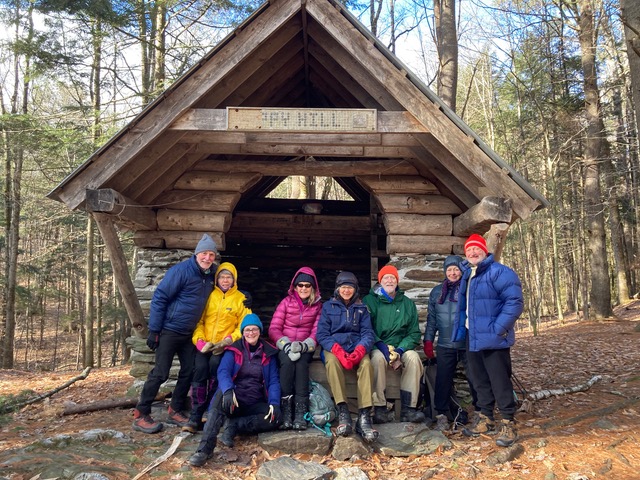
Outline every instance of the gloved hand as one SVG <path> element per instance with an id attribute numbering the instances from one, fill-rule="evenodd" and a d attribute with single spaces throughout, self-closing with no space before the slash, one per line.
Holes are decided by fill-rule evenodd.
<path id="1" fill-rule="evenodd" d="M 400 348 L 396 348 L 389 344 L 390 358 L 389 364 L 393 370 L 397 370 L 403 366 L 401 358 L 404 350 Z"/>
<path id="2" fill-rule="evenodd" d="M 294 362 L 300 359 L 301 355 L 301 354 L 297 352 L 289 351 L 288 354 L 289 357 L 292 362 Z"/>
<path id="3" fill-rule="evenodd" d="M 387 345 L 383 342 L 379 341 L 375 343 L 375 345 L 378 349 L 384 356 L 386 361 L 389 362 L 390 358 L 389 357 L 389 349 Z"/>
<path id="4" fill-rule="evenodd" d="M 149 331 L 148 337 L 146 343 L 149 349 L 150 349 L 154 352 L 157 348 L 159 344 L 159 338 L 160 334 L 159 332 L 155 332 Z"/>
<path id="5" fill-rule="evenodd" d="M 336 342 L 330 351 L 334 354 L 341 364 L 344 369 L 348 370 L 353 369 L 354 364 L 342 347 Z"/>
<path id="6" fill-rule="evenodd" d="M 279 424 L 281 423 L 281 410 L 279 406 L 274 405 L 270 405 L 269 410 L 265 416 L 264 419 L 270 422 L 270 423 Z"/>
<path id="7" fill-rule="evenodd" d="M 211 351 L 214 350 L 215 346 L 212 342 L 205 342 L 204 344 L 200 350 L 202 353 L 206 353 Z"/>
<path id="8" fill-rule="evenodd" d="M 286 346 L 286 345 L 291 343 L 288 337 L 284 336 L 277 341 L 276 346 L 277 346 L 279 350 L 284 350 Z"/>
<path id="9" fill-rule="evenodd" d="M 243 304 L 245 308 L 251 309 L 253 301 L 252 296 L 248 291 L 243 290 L 239 290 L 243 295 L 244 293 L 245 299 L 243 300 Z"/>
<path id="10" fill-rule="evenodd" d="M 215 355 L 222 355 L 224 352 L 224 348 L 229 345 L 233 342 L 232 338 L 229 334 L 229 336 L 225 337 L 222 341 L 215 343 L 212 348 L 212 353 Z"/>
<path id="11" fill-rule="evenodd" d="M 357 345 L 354 350 L 350 355 L 349 353 L 349 359 L 352 360 L 354 366 L 359 364 L 367 353 L 365 348 L 361 345 Z"/>
<path id="12" fill-rule="evenodd" d="M 431 341 L 425 341 L 423 347 L 424 352 L 427 358 L 432 360 L 435 356 L 433 348 L 433 342 Z"/>
<path id="13" fill-rule="evenodd" d="M 310 353 L 315 351 L 316 346 L 316 342 L 311 338 L 310 337 L 306 339 L 305 339 L 303 343 L 306 345 L 307 349 L 306 351 L 310 352 Z"/>
<path id="14" fill-rule="evenodd" d="M 222 406 L 223 411 L 227 414 L 232 414 L 237 406 L 238 408 L 238 403 L 235 394 L 235 392 L 232 388 L 223 393 Z"/>
<path id="15" fill-rule="evenodd" d="M 308 347 L 306 343 L 298 341 L 294 341 L 291 345 L 291 352 L 296 353 L 306 353 L 308 349 Z"/>

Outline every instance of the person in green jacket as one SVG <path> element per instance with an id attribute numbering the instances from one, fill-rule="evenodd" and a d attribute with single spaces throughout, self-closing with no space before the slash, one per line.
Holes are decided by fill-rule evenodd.
<path id="1" fill-rule="evenodd" d="M 374 423 L 386 423 L 393 420 L 393 413 L 388 410 L 385 394 L 387 369 L 401 370 L 401 421 L 419 423 L 425 420 L 423 412 L 416 408 L 420 389 L 420 382 L 423 372 L 423 367 L 419 354 L 415 350 L 421 340 L 416 304 L 398 288 L 399 276 L 398 270 L 393 265 L 386 265 L 378 272 L 378 281 L 363 300 L 369 309 L 375 336 L 375 345 L 371 353 L 374 376 L 374 385 L 373 398 L 374 412 L 373 419 Z"/>

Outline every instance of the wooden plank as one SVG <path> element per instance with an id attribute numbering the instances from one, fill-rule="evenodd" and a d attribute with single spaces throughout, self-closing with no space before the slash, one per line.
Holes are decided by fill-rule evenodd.
<path id="1" fill-rule="evenodd" d="M 293 0 L 281 0 L 272 4 L 243 30 L 239 31 L 236 37 L 206 62 L 179 83 L 179 87 L 165 93 L 166 99 L 160 104 L 149 110 L 117 140 L 117 145 L 113 145 L 98 156 L 93 158 L 62 187 L 56 192 L 56 196 L 71 209 L 77 208 L 85 199 L 85 189 L 87 185 L 102 186 L 117 172 L 161 136 L 166 134 L 166 128 L 196 102 L 208 93 L 237 66 L 239 60 L 247 57 L 258 48 L 268 43 L 268 39 L 300 11 L 300 2 Z"/>
<path id="2" fill-rule="evenodd" d="M 142 338 L 146 337 L 147 329 L 147 324 L 130 276 L 126 258 L 119 239 L 113 224 L 112 218 L 108 214 L 94 212 L 92 215 L 95 220 L 101 235 L 105 243 L 116 281 L 117 286 L 122 297 L 124 305 L 132 325 L 134 334 L 138 337 Z"/>
<path id="3" fill-rule="evenodd" d="M 123 223 L 129 228 L 135 230 L 141 229 L 150 230 L 157 228 L 156 213 L 151 209 L 140 205 L 116 191 L 112 189 L 101 189 L 97 190 L 87 189 L 87 196 L 86 209 L 90 212 L 98 212 L 112 214 L 113 216 L 112 220 L 118 223 Z"/>
<path id="4" fill-rule="evenodd" d="M 341 231 L 347 230 L 352 233 L 359 232 L 370 232 L 370 220 L 368 216 L 344 216 L 312 215 L 242 212 L 238 212 L 233 219 L 231 228 L 234 232 L 255 230 L 262 231 L 274 230 L 295 233 L 295 231 L 306 234 L 312 234 L 330 230 Z"/>
<path id="5" fill-rule="evenodd" d="M 512 221 L 513 213 L 511 207 L 512 203 L 511 200 L 497 197 L 484 197 L 479 203 L 455 218 L 453 225 L 453 233 L 457 236 L 467 236 L 473 233 L 483 234 L 487 232 L 493 224 L 500 223 L 510 224 Z"/>
<path id="6" fill-rule="evenodd" d="M 256 184 L 260 180 L 261 175 L 254 173 L 228 173 L 218 174 L 214 172 L 191 171 L 186 173 L 176 181 L 174 188 L 184 190 L 196 190 L 219 191 L 236 192 L 243 193 Z"/>
<path id="7" fill-rule="evenodd" d="M 360 63 L 376 79 L 385 86 L 386 90 L 410 112 L 427 127 L 432 134 L 422 139 L 424 145 L 432 151 L 441 144 L 443 150 L 433 155 L 447 167 L 454 163 L 459 163 L 466 167 L 467 171 L 482 180 L 496 195 L 512 199 L 514 203 L 513 208 L 519 217 L 525 219 L 539 206 L 539 202 L 533 199 L 491 159 L 434 104 L 406 78 L 406 74 L 388 61 L 381 52 L 374 48 L 366 37 L 360 35 L 349 21 L 327 2 L 311 2 L 306 4 L 307 11 L 351 57 L 351 64 Z M 310 35 L 315 35 L 310 26 Z M 346 69 L 348 64 L 342 63 Z"/>
<path id="8" fill-rule="evenodd" d="M 284 172 L 289 176 L 315 176 L 338 177 L 351 177 L 359 175 L 388 175 L 392 176 L 409 175 L 416 175 L 417 171 L 411 163 L 403 160 L 384 160 L 380 159 L 364 160 L 326 161 L 310 158 L 300 157 L 293 161 L 245 160 L 237 161 L 232 159 L 228 160 L 217 160 L 205 159 L 195 165 L 194 169 L 205 171 L 214 171 L 222 173 L 253 172 L 259 173 L 265 176 L 281 176 Z"/>
<path id="9" fill-rule="evenodd" d="M 268 231 L 248 230 L 242 231 L 230 229 L 227 233 L 226 237 L 228 242 L 249 243 L 275 245 L 306 246 L 327 247 L 352 247 L 363 246 L 368 247 L 369 243 L 369 232 L 351 232 L 347 230 L 338 230 L 327 231 L 320 235 L 316 233 L 278 231 L 274 230 Z"/>
<path id="10" fill-rule="evenodd" d="M 451 215 L 428 215 L 390 213 L 383 216 L 383 220 L 387 234 L 416 235 L 452 235 L 452 230 L 453 220 Z"/>
<path id="11" fill-rule="evenodd" d="M 466 238 L 450 236 L 428 235 L 387 235 L 387 254 L 441 254 L 446 255 L 452 253 L 454 246 L 463 246 Z"/>
<path id="12" fill-rule="evenodd" d="M 219 251 L 224 251 L 225 247 L 225 234 L 221 232 L 205 231 L 138 231 L 134 233 L 133 240 L 135 245 L 142 248 L 171 248 L 193 250 L 201 238 L 204 233 L 208 233 L 216 243 Z"/>
<path id="13" fill-rule="evenodd" d="M 193 231 L 198 230 L 226 232 L 231 224 L 231 214 L 229 213 L 206 211 L 179 210 L 173 209 L 159 209 L 157 215 L 158 226 L 159 230 L 166 230 L 170 231 L 181 230 L 189 230 Z"/>
<path id="14" fill-rule="evenodd" d="M 458 215 L 462 213 L 460 208 L 452 202 L 449 198 L 439 195 L 415 195 L 393 194 L 380 194 L 375 197 L 383 213 L 403 213 L 426 214 L 443 214 Z"/>
<path id="15" fill-rule="evenodd" d="M 356 177 L 359 183 L 363 185 L 367 190 L 377 194 L 414 194 L 419 195 L 436 194 L 440 193 L 435 185 L 423 177 L 417 175 L 413 176 L 407 176 L 387 175 L 385 171 L 385 175 L 360 175 Z"/>
<path id="16" fill-rule="evenodd" d="M 274 156 L 287 156 L 342 157 L 375 158 L 398 158 L 407 159 L 415 156 L 411 149 L 404 147 L 380 147 L 342 146 L 338 147 L 330 146 L 302 145 L 285 145 L 251 144 L 236 145 L 220 144 L 214 144 L 206 142 L 201 142 L 196 147 L 195 151 L 202 154 L 251 155 Z"/>
<path id="17" fill-rule="evenodd" d="M 156 205 L 183 210 L 202 210 L 206 206 L 207 210 L 215 212 L 225 212 L 232 213 L 242 194 L 235 192 L 219 192 L 188 190 L 172 190 L 163 194 L 156 199 Z"/>

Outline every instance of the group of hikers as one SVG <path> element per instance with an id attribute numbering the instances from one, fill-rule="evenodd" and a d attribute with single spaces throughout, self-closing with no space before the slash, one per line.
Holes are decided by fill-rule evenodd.
<path id="1" fill-rule="evenodd" d="M 168 409 L 168 421 L 191 433 L 204 432 L 196 451 L 189 459 L 191 466 L 203 466 L 215 450 L 221 428 L 220 442 L 232 448 L 237 432 L 256 433 L 273 430 L 307 430 L 310 388 L 309 367 L 317 349 L 324 364 L 327 381 L 337 409 L 337 436 L 350 436 L 354 430 L 367 443 L 375 442 L 379 434 L 373 425 L 394 421 L 385 396 L 387 370 L 400 370 L 400 421 L 419 423 L 427 421 L 419 403 L 424 366 L 417 349 L 422 341 L 426 359 L 437 358 L 434 405 L 437 430 L 449 429 L 451 396 L 456 368 L 460 361 L 465 367 L 476 413 L 462 433 L 468 436 L 498 433 L 496 444 L 510 447 L 517 439 L 514 417 L 516 406 L 511 379 L 510 347 L 515 343 L 514 325 L 523 308 L 522 288 L 516 272 L 494 260 L 483 237 L 473 233 L 464 244 L 466 260 L 453 254 L 444 259 L 445 281 L 431 290 L 424 336 L 420 330 L 416 305 L 399 287 L 399 271 L 389 264 L 379 270 L 376 285 L 362 295 L 357 276 L 344 270 L 337 275 L 333 294 L 323 303 L 317 277 L 311 267 L 300 267 L 294 275 L 284 299 L 277 306 L 266 332 L 260 318 L 251 311 L 251 295 L 238 289 L 238 270 L 229 262 L 218 264 L 219 255 L 214 240 L 205 233 L 190 258 L 171 267 L 154 292 L 149 317 L 147 346 L 156 353 L 155 365 L 146 380 L 134 413 L 133 429 L 146 433 L 158 433 L 164 425 L 151 417 L 151 405 L 168 376 L 175 354 L 181 365 Z M 357 417 L 354 425 L 347 401 L 345 372 L 355 370 L 357 381 Z M 501 419 L 499 432 L 493 414 L 497 405 Z M 187 415 L 189 392 L 191 396 L 191 412 Z"/>

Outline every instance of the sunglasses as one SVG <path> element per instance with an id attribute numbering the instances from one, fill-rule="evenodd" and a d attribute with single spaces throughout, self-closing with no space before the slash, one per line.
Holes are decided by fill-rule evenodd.
<path id="1" fill-rule="evenodd" d="M 295 287 L 300 288 L 310 288 L 313 286 L 309 283 L 299 283 L 295 285 L 297 286 Z"/>

